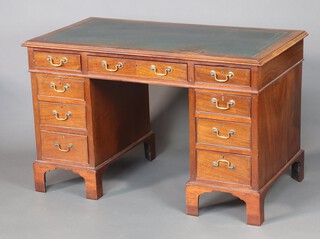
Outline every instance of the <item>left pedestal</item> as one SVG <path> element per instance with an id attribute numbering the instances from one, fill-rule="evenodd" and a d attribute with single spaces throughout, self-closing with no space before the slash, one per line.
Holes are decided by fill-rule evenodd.
<path id="1" fill-rule="evenodd" d="M 148 94 L 148 85 L 92 79 L 47 72 L 31 73 L 37 149 L 37 159 L 34 164 L 35 191 L 46 192 L 46 172 L 57 169 L 70 170 L 84 178 L 86 189 L 86 198 L 91 199 L 99 199 L 103 194 L 102 180 L 104 172 L 110 163 L 118 159 L 125 153 L 140 143 L 144 143 L 146 159 L 151 160 L 155 159 L 155 145 L 154 134 L 150 129 L 150 124 Z"/>

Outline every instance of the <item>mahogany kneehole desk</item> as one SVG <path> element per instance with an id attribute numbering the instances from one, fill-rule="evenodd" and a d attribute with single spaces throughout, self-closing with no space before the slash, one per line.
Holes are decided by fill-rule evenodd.
<path id="1" fill-rule="evenodd" d="M 303 50 L 303 40 L 308 34 L 303 31 L 274 30 L 178 24 L 91 18 L 26 42 L 22 45 L 27 47 L 32 84 L 37 150 L 37 159 L 34 163 L 35 189 L 41 192 L 46 192 L 45 175 L 47 171 L 59 168 L 73 171 L 85 179 L 87 199 L 99 199 L 102 195 L 102 175 L 109 164 L 118 159 L 126 152 L 142 142 L 145 146 L 145 157 L 150 160 L 155 159 L 155 146 L 154 135 L 150 128 L 148 84 L 154 84 L 183 87 L 189 89 L 190 151 L 190 180 L 186 185 L 186 200 L 187 214 L 197 216 L 199 209 L 199 196 L 204 193 L 215 191 L 230 193 L 244 201 L 247 208 L 247 224 L 260 225 L 264 222 L 264 200 L 269 187 L 287 168 L 292 167 L 292 177 L 299 182 L 304 178 L 304 152 L 300 146 L 301 89 Z"/>

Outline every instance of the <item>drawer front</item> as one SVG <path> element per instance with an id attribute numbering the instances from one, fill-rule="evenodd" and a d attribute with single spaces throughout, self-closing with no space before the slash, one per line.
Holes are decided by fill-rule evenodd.
<path id="1" fill-rule="evenodd" d="M 251 184 L 251 157 L 247 156 L 232 154 L 227 154 L 219 152 L 207 151 L 201 150 L 197 150 L 197 178 L 206 180 L 221 181 L 221 182 L 234 183 L 249 185 Z"/>
<path id="2" fill-rule="evenodd" d="M 136 64 L 134 60 L 119 58 L 102 57 L 92 56 L 88 56 L 88 71 L 92 73 L 102 73 L 118 75 L 135 75 L 136 69 Z"/>
<path id="3" fill-rule="evenodd" d="M 238 116 L 245 117 L 250 117 L 251 111 L 251 98 L 249 97 L 240 96 L 228 94 L 222 94 L 211 92 L 204 92 L 196 91 L 196 111 L 208 113 L 219 114 Z"/>
<path id="4" fill-rule="evenodd" d="M 224 84 L 228 85 L 245 86 L 250 86 L 250 70 L 248 69 L 231 68 L 227 67 L 205 66 L 200 65 L 196 65 L 195 68 L 195 81 L 198 82 L 216 84 Z"/>
<path id="5" fill-rule="evenodd" d="M 165 80 L 170 80 L 187 81 L 187 65 L 178 63 L 165 62 L 143 61 L 119 58 L 115 58 L 95 56 L 88 56 L 88 71 L 91 73 L 104 73 L 112 75 L 125 75 L 129 76 L 142 77 L 155 78 Z"/>
<path id="6" fill-rule="evenodd" d="M 37 67 L 45 68 L 49 68 L 57 70 L 68 70 L 81 71 L 81 65 L 80 56 L 79 54 L 61 53 L 45 52 L 35 51 L 33 57 L 34 55 L 34 66 Z"/>
<path id="7" fill-rule="evenodd" d="M 142 61 L 138 61 L 137 66 L 137 75 L 140 76 L 155 78 L 165 80 L 183 81 L 187 81 L 187 64 L 177 63 L 164 62 Z"/>
<path id="8" fill-rule="evenodd" d="M 39 102 L 40 124 L 47 125 L 66 127 L 81 128 L 86 128 L 86 121 L 85 106 L 79 105 L 63 104 L 55 103 Z"/>
<path id="9" fill-rule="evenodd" d="M 210 144 L 218 146 L 227 146 L 240 148 L 244 148 L 251 149 L 251 124 L 229 122 L 214 120 L 207 119 L 197 118 L 197 142 L 203 144 Z"/>
<path id="10" fill-rule="evenodd" d="M 69 161 L 83 163 L 88 163 L 87 139 L 87 137 L 85 136 L 66 134 L 56 133 L 44 131 L 41 131 L 42 153 L 42 157 L 45 161 L 47 159 L 56 160 Z"/>
<path id="11" fill-rule="evenodd" d="M 38 74 L 36 75 L 37 79 L 38 93 L 39 96 L 54 97 L 74 99 L 84 100 L 84 82 L 81 78 L 60 76 L 47 74 Z"/>

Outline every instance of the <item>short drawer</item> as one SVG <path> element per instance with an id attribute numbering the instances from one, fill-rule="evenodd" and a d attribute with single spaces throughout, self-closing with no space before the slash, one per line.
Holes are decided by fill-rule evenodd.
<path id="1" fill-rule="evenodd" d="M 42 152 L 42 156 L 43 160 L 49 159 L 54 160 L 69 161 L 83 163 L 88 163 L 87 137 L 88 136 L 84 136 L 68 134 L 57 133 L 45 131 L 41 131 Z"/>
<path id="2" fill-rule="evenodd" d="M 58 103 L 39 102 L 40 124 L 45 125 L 59 126 L 63 127 L 82 128 L 86 129 L 86 119 L 85 106 L 81 105 L 64 104 Z"/>
<path id="3" fill-rule="evenodd" d="M 200 112 L 218 114 L 230 115 L 244 117 L 251 117 L 251 97 L 240 96 L 231 94 L 224 94 L 212 92 L 196 91 L 196 111 Z"/>
<path id="4" fill-rule="evenodd" d="M 251 147 L 251 126 L 250 124 L 231 122 L 222 121 L 199 118 L 197 118 L 197 142 L 203 144 L 221 146 L 225 147 L 226 146 L 241 148 L 245 148 L 250 149 Z"/>
<path id="5" fill-rule="evenodd" d="M 33 55 L 34 59 L 34 67 L 49 68 L 57 70 L 66 70 L 81 71 L 81 64 L 80 55 L 78 54 L 63 53 L 51 52 L 34 51 Z"/>
<path id="6" fill-rule="evenodd" d="M 71 99 L 84 100 L 84 82 L 82 78 L 72 77 L 68 77 L 56 75 L 46 74 L 36 74 L 38 90 L 38 95 L 40 96 L 49 97 L 66 98 Z"/>
<path id="7" fill-rule="evenodd" d="M 247 185 L 251 185 L 251 157 L 247 156 L 232 154 L 227 154 L 219 152 L 201 150 L 197 150 L 197 178 L 206 180 L 219 181 L 229 183 L 235 183 Z"/>
<path id="8" fill-rule="evenodd" d="M 250 70 L 248 69 L 236 68 L 225 67 L 196 65 L 195 68 L 195 81 L 197 82 L 215 84 L 224 84 L 228 85 L 245 86 L 250 86 Z"/>
<path id="9" fill-rule="evenodd" d="M 88 56 L 88 71 L 91 73 L 103 73 L 113 75 L 122 75 L 140 77 L 155 78 L 165 80 L 170 80 L 187 81 L 187 64 L 179 63 L 166 62 L 144 61 L 135 60 L 131 59 L 117 58 L 106 57 L 96 56 Z"/>

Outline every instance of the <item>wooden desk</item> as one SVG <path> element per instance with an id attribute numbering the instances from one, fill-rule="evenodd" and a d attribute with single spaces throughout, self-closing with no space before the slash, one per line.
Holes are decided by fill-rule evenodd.
<path id="1" fill-rule="evenodd" d="M 91 18 L 23 43 L 28 49 L 29 61 L 32 83 L 37 150 L 37 159 L 34 163 L 35 189 L 41 192 L 46 191 L 45 172 L 59 168 L 70 170 L 85 178 L 87 198 L 96 199 L 102 196 L 102 174 L 109 164 L 118 159 L 126 152 L 142 142 L 145 146 L 145 157 L 152 161 L 155 157 L 154 135 L 150 128 L 148 84 L 156 84 L 183 87 L 189 89 L 190 153 L 190 180 L 186 186 L 187 215 L 198 215 L 198 199 L 201 194 L 214 191 L 230 193 L 247 203 L 247 224 L 260 225 L 264 220 L 264 198 L 271 185 L 288 167 L 292 166 L 292 177 L 299 182 L 304 178 L 304 153 L 300 145 L 301 83 L 303 52 L 303 40 L 308 34 L 303 31 L 275 30 L 131 21 L 108 19 Z"/>

